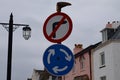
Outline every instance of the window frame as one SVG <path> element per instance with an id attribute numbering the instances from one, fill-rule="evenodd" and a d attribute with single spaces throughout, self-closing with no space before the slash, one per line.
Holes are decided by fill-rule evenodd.
<path id="1" fill-rule="evenodd" d="M 105 52 L 101 52 L 100 55 L 100 68 L 102 68 L 106 66 L 105 64 L 106 64 L 105 56 Z"/>
<path id="2" fill-rule="evenodd" d="M 102 76 L 101 75 L 100 80 L 106 80 L 106 76 Z"/>

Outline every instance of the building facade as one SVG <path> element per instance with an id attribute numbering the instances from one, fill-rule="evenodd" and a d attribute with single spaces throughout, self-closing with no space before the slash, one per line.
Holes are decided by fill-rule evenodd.
<path id="1" fill-rule="evenodd" d="M 42 80 L 40 79 L 44 76 L 41 75 L 45 72 L 43 70 L 39 70 L 33 69 L 32 77 L 31 80 Z"/>
<path id="2" fill-rule="evenodd" d="M 39 70 L 33 69 L 32 77 L 27 79 L 28 80 L 62 80 L 62 78 L 61 77 L 57 77 L 50 74 L 45 70 L 47 69 L 41 70 Z"/>
<path id="3" fill-rule="evenodd" d="M 73 51 L 74 51 L 75 61 L 75 63 L 73 69 L 66 75 L 62 77 L 62 80 L 91 80 L 92 79 L 92 75 L 91 72 L 92 74 L 91 69 L 91 53 L 92 49 L 93 49 L 100 43 L 97 44 L 88 46 L 87 48 L 83 49 L 81 44 L 77 44 L 79 45 L 75 44 L 75 47 Z"/>
<path id="4" fill-rule="evenodd" d="M 94 50 L 92 54 L 93 68 L 92 66 L 93 78 L 92 80 L 119 80 L 120 78 L 120 68 L 119 70 L 120 66 L 120 25 L 119 27 L 120 23 L 118 21 L 117 22 L 109 23 L 106 25 L 105 29 L 104 29 L 100 32 L 102 32 L 102 43 L 96 48 Z"/>

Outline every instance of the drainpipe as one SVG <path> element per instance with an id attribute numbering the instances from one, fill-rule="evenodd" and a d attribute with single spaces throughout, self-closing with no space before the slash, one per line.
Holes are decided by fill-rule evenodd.
<path id="1" fill-rule="evenodd" d="M 91 56 L 91 48 L 89 51 L 90 56 L 89 54 L 89 59 L 90 63 L 89 61 L 90 65 L 90 80 L 92 80 L 92 69 L 91 58 L 92 54 Z"/>

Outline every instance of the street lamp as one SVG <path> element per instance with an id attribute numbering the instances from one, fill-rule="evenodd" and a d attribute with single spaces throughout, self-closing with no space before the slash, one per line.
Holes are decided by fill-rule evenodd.
<path id="1" fill-rule="evenodd" d="M 13 17 L 12 13 L 11 13 L 9 21 L 9 23 L 0 23 L 0 25 L 1 25 L 9 32 L 8 41 L 8 54 L 7 67 L 7 80 L 11 80 L 11 75 L 12 61 L 12 44 L 13 40 L 12 42 L 13 38 L 13 31 L 15 31 L 18 27 L 23 26 L 23 38 L 24 36 L 25 40 L 28 40 L 31 36 L 31 27 L 30 29 L 29 25 L 23 24 L 13 24 Z"/>
<path id="2" fill-rule="evenodd" d="M 25 27 L 23 27 L 23 36 L 25 40 L 28 40 L 31 36 L 31 28 L 27 26 Z"/>
<path id="3" fill-rule="evenodd" d="M 30 29 L 29 25 L 23 24 L 13 24 L 14 28 L 13 26 L 13 32 L 18 28 L 21 26 L 24 28 L 23 29 L 23 36 L 25 40 L 28 40 L 31 36 L 31 27 Z M 0 25 L 2 25 L 9 33 L 9 23 L 0 23 Z M 25 27 L 23 27 L 23 26 L 24 26 Z"/>

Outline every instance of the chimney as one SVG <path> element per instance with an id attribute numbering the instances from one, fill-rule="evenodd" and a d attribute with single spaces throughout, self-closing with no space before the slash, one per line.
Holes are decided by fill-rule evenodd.
<path id="1" fill-rule="evenodd" d="M 111 39 L 111 38 L 114 34 L 115 30 L 115 26 L 119 24 L 116 24 L 120 22 L 115 23 L 117 22 L 113 21 L 112 23 L 109 22 L 107 23 L 105 28 L 101 31 L 102 33 L 102 42 L 106 42 L 107 40 Z"/>
<path id="2" fill-rule="evenodd" d="M 82 50 L 83 49 L 82 46 L 84 45 L 80 44 L 75 44 L 75 46 L 73 50 L 74 54 L 76 54 Z"/>

